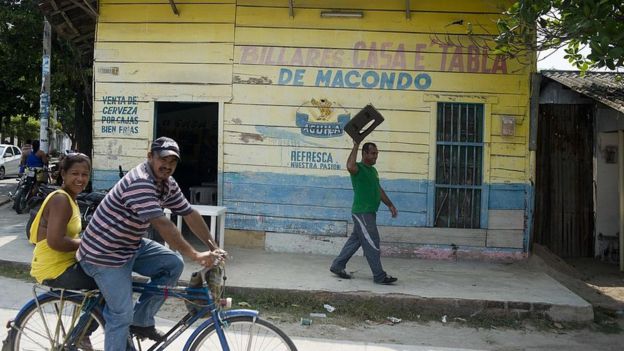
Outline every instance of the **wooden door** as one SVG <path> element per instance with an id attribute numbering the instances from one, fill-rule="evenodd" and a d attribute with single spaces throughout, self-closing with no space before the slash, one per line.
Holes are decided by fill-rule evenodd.
<path id="1" fill-rule="evenodd" d="M 538 137 L 535 193 L 535 211 L 534 242 L 547 247 L 554 253 L 561 257 L 593 257 L 593 230 L 594 226 L 593 215 L 593 139 L 594 132 L 593 105 L 558 105 L 548 104 L 539 106 Z"/>

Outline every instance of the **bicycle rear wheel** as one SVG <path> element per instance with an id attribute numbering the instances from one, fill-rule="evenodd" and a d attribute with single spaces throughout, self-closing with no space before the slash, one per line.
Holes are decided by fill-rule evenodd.
<path id="1" fill-rule="evenodd" d="M 8 344 L 8 350 L 18 351 L 35 350 L 104 350 L 104 320 L 98 308 L 91 308 L 88 319 L 81 319 L 86 322 L 80 330 L 75 329 L 82 315 L 82 297 L 66 297 L 61 300 L 57 295 L 47 295 L 39 299 L 39 308 L 33 303 L 14 323 L 9 333 Z M 74 332 L 74 342 L 68 342 L 69 337 Z"/>
<path id="2" fill-rule="evenodd" d="M 26 208 L 27 202 L 27 194 L 29 190 L 24 186 L 20 186 L 22 187 L 19 187 L 14 196 L 12 209 L 13 208 L 16 212 L 18 214 L 22 214 Z"/>
<path id="3" fill-rule="evenodd" d="M 259 318 L 254 319 L 249 316 L 238 316 L 225 319 L 222 324 L 222 328 L 230 350 L 235 351 L 297 351 L 296 347 L 292 341 L 284 332 L 274 325 L 266 321 Z M 221 350 L 222 348 L 213 323 L 199 334 L 192 343 L 190 349 L 191 351 L 210 350 Z"/>

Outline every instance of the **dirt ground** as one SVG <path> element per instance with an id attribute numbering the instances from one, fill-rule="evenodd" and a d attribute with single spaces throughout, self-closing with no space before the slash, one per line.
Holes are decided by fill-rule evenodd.
<path id="1" fill-rule="evenodd" d="M 444 324 L 441 316 L 439 321 L 404 321 L 394 324 L 388 321 L 364 321 L 346 317 L 335 317 L 325 311 L 327 318 L 314 318 L 296 313 L 261 311 L 261 316 L 277 325 L 290 336 L 296 338 L 315 338 L 335 340 L 347 340 L 371 343 L 399 344 L 478 350 L 564 350 L 568 351 L 579 350 L 621 350 L 624 342 L 624 315 L 617 318 L 609 318 L 601 324 L 596 323 L 583 326 L 571 326 L 543 321 L 523 321 L 512 327 L 487 325 L 487 321 L 482 321 L 481 327 L 461 320 L 448 320 Z M 184 307 L 168 301 L 159 313 L 160 317 L 171 319 L 180 317 Z M 300 321 L 302 317 L 312 319 L 312 325 L 301 325 Z"/>
<path id="2" fill-rule="evenodd" d="M 439 316 L 435 319 L 408 321 L 393 323 L 387 320 L 368 321 L 329 313 L 319 306 L 319 312 L 326 313 L 327 318 L 313 318 L 296 308 L 276 310 L 264 307 L 244 306 L 260 310 L 263 318 L 272 321 L 293 338 L 317 338 L 335 340 L 348 340 L 375 344 L 381 343 L 413 345 L 478 350 L 570 350 L 623 350 L 624 338 L 624 273 L 619 271 L 617 266 L 590 259 L 563 260 L 546 252 L 537 252 L 526 263 L 545 272 L 594 306 L 595 318 L 594 323 L 579 325 L 555 323 L 543 320 L 512 321 L 503 325 L 498 321 L 482 320 L 478 321 L 452 320 Z M 184 307 L 168 301 L 159 314 L 163 318 L 176 319 L 180 317 Z M 301 318 L 312 319 L 311 325 L 300 325 Z"/>
<path id="3" fill-rule="evenodd" d="M 439 316 L 437 320 L 403 321 L 399 323 L 392 323 L 387 320 L 376 321 L 360 320 L 350 317 L 332 315 L 321 308 L 318 312 L 326 313 L 327 318 L 311 318 L 294 308 L 290 310 L 275 310 L 250 306 L 259 309 L 262 317 L 276 324 L 292 337 L 358 341 L 376 344 L 381 343 L 413 345 L 480 350 L 564 350 L 569 351 L 580 350 L 623 350 L 624 338 L 624 274 L 615 266 L 588 259 L 581 259 L 566 261 L 546 255 L 534 255 L 527 263 L 547 273 L 571 290 L 594 305 L 595 317 L 594 323 L 581 325 L 554 323 L 544 320 L 514 321 L 502 326 L 499 321 L 479 320 L 481 321 L 449 320 L 443 321 L 444 316 Z M 179 318 L 184 307 L 170 301 L 162 308 L 159 316 L 171 319 Z M 308 326 L 300 325 L 301 318 L 312 319 L 312 324 Z"/>

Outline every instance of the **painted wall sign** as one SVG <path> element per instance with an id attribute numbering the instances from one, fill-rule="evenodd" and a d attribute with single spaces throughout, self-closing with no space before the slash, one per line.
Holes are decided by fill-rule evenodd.
<path id="1" fill-rule="evenodd" d="M 337 106 L 337 103 L 324 99 L 315 100 L 314 98 L 299 107 L 296 112 L 296 125 L 301 128 L 301 132 L 303 135 L 320 138 L 338 137 L 344 134 L 344 126 L 350 119 L 350 114 L 343 108 Z"/>
<path id="2" fill-rule="evenodd" d="M 103 107 L 101 111 L 101 119 L 102 123 L 101 130 L 101 134 L 114 134 L 133 135 L 139 133 L 138 105 L 137 96 L 103 96 Z"/>
<path id="3" fill-rule="evenodd" d="M 281 66 L 316 67 L 335 67 L 378 70 L 433 70 L 445 72 L 471 73 L 508 74 L 507 62 L 505 57 L 501 55 L 494 55 L 485 48 L 481 48 L 474 45 L 467 46 L 451 45 L 444 43 L 434 44 L 418 43 L 410 45 L 404 43 L 382 42 L 370 42 L 358 41 L 353 44 L 353 49 L 276 47 L 258 46 L 245 46 L 241 48 L 240 64 L 247 64 Z"/>
<path id="4" fill-rule="evenodd" d="M 341 165 L 335 162 L 331 152 L 323 151 L 313 151 L 292 149 L 290 152 L 290 159 L 289 164 L 291 168 L 325 169 L 328 170 L 341 170 Z"/>
<path id="5" fill-rule="evenodd" d="M 431 86 L 432 80 L 429 74 L 425 73 L 412 74 L 408 72 L 392 72 L 374 71 L 370 70 L 366 71 L 335 69 L 337 70 L 327 69 L 325 70 L 321 69 L 313 73 L 315 77 L 314 81 L 314 85 L 318 87 L 349 88 L 383 89 L 400 90 L 408 90 L 412 89 L 421 90 L 426 90 Z M 281 68 L 279 74 L 278 85 L 286 85 L 303 86 L 306 73 L 306 69 L 299 69 Z"/>

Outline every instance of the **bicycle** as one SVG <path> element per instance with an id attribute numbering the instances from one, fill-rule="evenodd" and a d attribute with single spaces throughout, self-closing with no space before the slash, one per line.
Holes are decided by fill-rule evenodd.
<path id="1" fill-rule="evenodd" d="M 276 326 L 258 316 L 258 311 L 246 309 L 227 309 L 221 298 L 223 291 L 223 279 L 219 285 L 218 277 L 206 276 L 206 270 L 194 273 L 191 283 L 198 273 L 201 278 L 201 285 L 197 287 L 176 286 L 172 287 L 151 285 L 147 283 L 133 282 L 133 291 L 137 293 L 147 292 L 184 300 L 188 313 L 166 332 L 164 338 L 151 346 L 148 351 L 163 350 L 201 318 L 207 317 L 192 333 L 186 340 L 183 350 L 194 351 L 200 350 L 249 351 L 279 350 L 298 351 L 290 338 Z M 36 284 L 32 289 L 35 298 L 22 307 L 14 320 L 8 323 L 9 332 L 2 350 L 104 350 L 104 321 L 101 307 L 104 299 L 98 290 L 83 291 L 59 290 Z M 141 350 L 141 338 L 130 335 L 128 342 L 130 349 Z M 37 295 L 37 289 L 45 289 L 43 293 Z"/>

